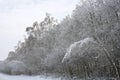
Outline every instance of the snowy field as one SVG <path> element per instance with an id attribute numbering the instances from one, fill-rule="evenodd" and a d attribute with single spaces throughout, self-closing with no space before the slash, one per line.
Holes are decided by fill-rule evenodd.
<path id="1" fill-rule="evenodd" d="M 58 77 L 60 78 L 51 77 L 41 76 L 43 75 L 39 76 L 27 76 L 23 75 L 17 76 L 12 76 L 4 74 L 1 74 L 0 72 L 0 80 L 120 80 L 120 79 L 110 78 L 85 78 L 87 79 L 83 78 L 85 79 L 81 78 L 83 79 L 73 78 L 72 79 L 68 78 Z"/>
<path id="2" fill-rule="evenodd" d="M 0 74 L 0 80 L 64 80 L 66 79 L 58 78 L 51 77 L 39 76 L 23 76 L 25 75 L 17 76 L 13 76 L 2 74 Z"/>

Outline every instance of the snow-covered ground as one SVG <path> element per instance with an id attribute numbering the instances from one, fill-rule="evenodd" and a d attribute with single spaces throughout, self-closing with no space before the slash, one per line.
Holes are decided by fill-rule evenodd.
<path id="1" fill-rule="evenodd" d="M 79 79 L 75 77 L 71 79 L 72 78 L 69 78 L 65 77 L 67 78 L 63 77 L 65 78 L 61 77 L 57 78 L 53 77 L 48 76 L 50 77 L 46 76 L 48 77 L 42 75 L 36 76 L 27 76 L 23 75 L 15 76 L 3 74 L 0 73 L 0 80 L 120 80 L 120 79 L 110 78 L 103 78 L 105 77 L 99 78 L 83 78 Z"/>
<path id="2" fill-rule="evenodd" d="M 13 76 L 2 74 L 0 72 L 0 80 L 65 80 L 61 78 L 48 77 L 42 76 L 26 76 L 22 75 L 18 76 Z"/>

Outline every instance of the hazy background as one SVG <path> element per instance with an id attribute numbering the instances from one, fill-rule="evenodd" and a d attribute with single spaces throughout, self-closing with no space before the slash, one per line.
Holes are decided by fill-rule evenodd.
<path id="1" fill-rule="evenodd" d="M 80 1 L 78 0 L 0 0 L 0 60 L 2 60 L 6 58 L 8 54 L 9 51 L 14 50 L 14 46 L 16 46 L 16 45 L 19 40 L 23 40 L 25 32 L 25 28 L 28 26 L 31 26 L 33 22 L 38 21 L 40 22 L 45 16 L 45 13 L 48 12 L 53 16 L 60 21 L 63 18 L 67 15 L 72 13 L 72 11 L 75 7 L 75 5 Z"/>

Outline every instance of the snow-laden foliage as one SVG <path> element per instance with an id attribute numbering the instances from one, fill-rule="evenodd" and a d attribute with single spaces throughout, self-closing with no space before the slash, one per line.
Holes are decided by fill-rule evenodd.
<path id="1" fill-rule="evenodd" d="M 56 73 L 59 75 L 69 76 L 74 77 L 72 76 L 87 77 L 106 77 L 104 76 L 111 77 L 120 77 L 120 43 L 120 11 L 120 1 L 118 0 L 81 0 L 81 3 L 77 5 L 75 10 L 73 11 L 72 15 L 67 16 L 59 23 L 52 17 L 47 13 L 46 16 L 44 20 L 40 22 L 34 22 L 32 26 L 28 26 L 26 29 L 27 35 L 25 38 L 24 43 L 19 41 L 16 47 L 15 46 L 15 51 L 11 51 L 8 56 L 8 57 L 5 61 L 1 62 L 0 61 L 0 66 L 4 67 L 0 67 L 0 71 L 3 72 L 8 73 L 9 72 L 9 67 L 4 64 L 3 63 L 7 61 L 11 62 L 14 61 L 18 61 L 22 62 L 27 66 L 31 73 L 31 74 L 35 74 L 52 73 L 52 74 Z M 14 68 L 17 69 L 21 71 L 21 69 L 18 65 L 18 68 Z M 25 66 L 22 63 L 23 67 Z M 6 72 L 7 68 L 8 70 L 7 72 Z M 16 62 L 15 65 L 17 64 Z"/>
<path id="2" fill-rule="evenodd" d="M 29 74 L 30 72 L 30 70 L 28 68 L 23 62 L 14 60 L 12 61 L 4 61 L 0 63 L 0 72 L 7 73 L 8 74 L 12 74 L 16 75 L 21 74 Z"/>
<path id="3" fill-rule="evenodd" d="M 16 60 L 9 62 L 8 65 L 10 69 L 11 73 L 12 74 L 16 75 L 17 74 L 29 74 L 29 70 L 27 66 L 22 62 L 20 61 L 14 61 Z"/>
<path id="4" fill-rule="evenodd" d="M 84 52 L 82 51 L 89 50 L 88 48 L 87 48 L 88 46 L 91 47 L 90 43 L 92 43 L 93 45 L 98 44 L 95 42 L 93 38 L 85 38 L 85 39 L 75 42 L 74 43 L 70 45 L 70 47 L 68 48 L 66 53 L 63 59 L 62 62 L 64 62 L 65 60 L 67 60 L 67 59 L 71 59 L 72 57 L 76 55 L 82 56 Z M 87 48 L 87 49 L 83 50 L 84 48 Z M 87 47 L 85 47 L 86 45 Z M 90 45 L 90 46 L 89 45 Z M 83 47 L 84 47 L 84 48 Z M 92 47 L 93 48 L 93 47 Z M 75 49 L 75 50 L 74 50 Z"/>
<path id="5" fill-rule="evenodd" d="M 11 73 L 8 71 L 10 71 L 6 61 L 2 62 L 4 61 L 0 62 L 0 72 L 5 73 Z"/>

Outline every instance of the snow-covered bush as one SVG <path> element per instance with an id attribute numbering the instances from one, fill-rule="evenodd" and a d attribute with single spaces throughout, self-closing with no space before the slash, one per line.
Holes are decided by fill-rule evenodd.
<path id="1" fill-rule="evenodd" d="M 12 73 L 10 71 L 10 68 L 8 66 L 8 61 L 1 61 L 0 64 L 0 72 L 8 74 Z"/>
<path id="2" fill-rule="evenodd" d="M 67 50 L 67 51 L 62 61 L 63 62 L 70 59 L 75 56 L 76 56 L 76 55 L 80 57 L 84 56 L 84 54 L 88 49 L 88 52 L 90 48 L 95 48 L 91 45 L 95 45 L 94 46 L 98 44 L 94 41 L 94 39 L 92 38 L 85 38 L 85 39 L 75 42 L 72 44 L 70 46 Z M 98 46 L 99 46 L 100 45 L 98 45 Z"/>
<path id="3" fill-rule="evenodd" d="M 23 62 L 14 60 L 12 62 L 11 60 L 8 64 L 8 66 L 10 70 L 12 75 L 25 74 L 29 74 L 30 72 L 30 70 L 28 68 Z"/>
<path id="4" fill-rule="evenodd" d="M 30 74 L 30 70 L 28 68 L 23 62 L 14 60 L 12 61 L 6 61 L 8 60 L 0 62 L 0 72 L 2 72 L 8 74 L 13 74 L 11 75 L 15 74 L 13 75 L 24 74 Z"/>

